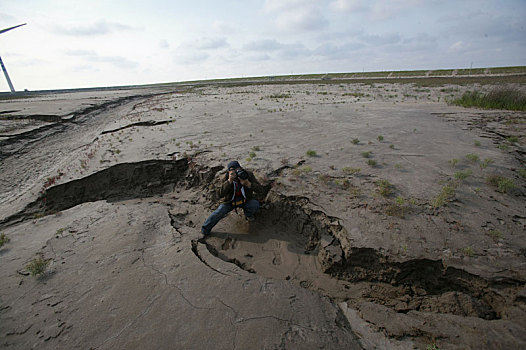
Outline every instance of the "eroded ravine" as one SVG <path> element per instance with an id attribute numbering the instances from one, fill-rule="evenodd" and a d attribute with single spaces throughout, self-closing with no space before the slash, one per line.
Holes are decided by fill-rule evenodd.
<path id="1" fill-rule="evenodd" d="M 309 198 L 283 195 L 267 186 L 264 194 L 264 204 L 255 223 L 246 223 L 240 215 L 234 213 L 225 219 L 210 236 L 203 240 L 193 242 L 192 250 L 202 262 L 212 269 L 214 265 L 198 254 L 197 244 L 205 244 L 209 251 L 218 258 L 237 265 L 246 271 L 277 280 L 287 280 L 328 297 L 335 302 L 346 302 L 353 305 L 366 301 L 387 307 L 398 313 L 422 312 L 478 318 L 482 320 L 497 320 L 506 317 L 513 307 L 524 307 L 524 300 L 519 291 L 524 287 L 524 281 L 509 279 L 486 279 L 463 270 L 446 265 L 443 261 L 422 258 L 400 261 L 371 247 L 354 247 L 340 218 L 332 217 L 311 204 Z M 119 164 L 83 178 L 48 188 L 37 200 L 29 205 L 21 212 L 5 220 L 1 225 L 7 225 L 64 210 L 85 202 L 104 200 L 110 201 L 157 196 L 183 187 L 207 192 L 211 198 L 212 194 L 208 186 L 221 167 L 209 168 L 199 166 L 185 158 L 177 161 L 157 160 Z M 172 219 L 172 224 L 177 230 L 182 223 Z"/>

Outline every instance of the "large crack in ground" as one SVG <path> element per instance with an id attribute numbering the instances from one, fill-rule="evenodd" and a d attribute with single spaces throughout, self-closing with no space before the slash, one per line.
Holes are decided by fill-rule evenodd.
<path id="1" fill-rule="evenodd" d="M 165 93 L 157 93 L 155 94 L 144 94 L 121 97 L 100 104 L 96 104 L 74 112 L 69 115 L 3 115 L 1 119 L 8 120 L 22 120 L 26 119 L 42 121 L 48 123 L 27 131 L 22 132 L 15 134 L 11 133 L 1 136 L 7 138 L 0 141 L 0 160 L 3 160 L 19 152 L 28 146 L 44 138 L 55 134 L 64 132 L 67 127 L 71 124 L 83 124 L 95 115 L 99 114 L 105 111 L 110 110 L 129 102 L 140 99 L 145 99 Z"/>
<path id="2" fill-rule="evenodd" d="M 199 244 L 204 244 L 211 254 L 227 262 L 233 263 L 245 270 L 272 279 L 289 281 L 328 297 L 336 303 L 342 302 L 357 305 L 364 300 L 387 307 L 398 313 L 406 314 L 412 311 L 454 315 L 489 320 L 505 319 L 508 309 L 517 305 L 525 306 L 520 290 L 524 287 L 524 281 L 507 278 L 486 279 L 461 269 L 448 266 L 443 261 L 422 258 L 399 261 L 377 249 L 366 247 L 353 247 L 350 236 L 339 218 L 332 217 L 312 204 L 309 198 L 283 195 L 267 186 L 264 194 L 265 204 L 258 214 L 256 222 L 248 223 L 234 213 L 223 220 L 224 226 L 215 231 L 207 238 L 192 242 L 191 248 L 197 258 L 216 272 L 221 273 L 199 253 Z M 4 220 L 0 226 L 7 225 L 64 210 L 83 203 L 101 200 L 116 201 L 125 199 L 150 197 L 184 188 L 206 193 L 213 198 L 209 185 L 221 167 L 210 168 L 197 166 L 192 160 L 182 159 L 177 161 L 157 160 L 119 164 L 86 177 L 49 188 L 34 202 L 29 205 L 21 212 Z M 173 216 L 170 223 L 178 231 L 184 223 L 183 218 Z"/>
<path id="3" fill-rule="evenodd" d="M 263 210 L 258 219 L 257 228 L 249 229 L 250 233 L 244 234 L 243 229 L 215 233 L 204 241 L 212 254 L 228 262 L 234 263 L 248 272 L 262 274 L 269 278 L 290 280 L 338 301 L 368 300 L 391 308 L 398 312 L 406 313 L 412 310 L 476 317 L 488 320 L 499 319 L 512 302 L 502 295 L 517 295 L 524 282 L 512 279 L 502 279 L 488 280 L 460 269 L 446 266 L 442 260 L 415 259 L 399 262 L 373 248 L 352 247 L 348 239 L 348 234 L 337 218 L 331 217 L 322 212 L 309 208 L 307 199 L 283 196 L 272 191 L 267 197 L 269 209 Z"/>

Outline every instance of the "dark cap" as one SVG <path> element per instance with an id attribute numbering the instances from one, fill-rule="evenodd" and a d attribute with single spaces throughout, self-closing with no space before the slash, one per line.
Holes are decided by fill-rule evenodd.
<path id="1" fill-rule="evenodd" d="M 228 170 L 232 168 L 239 168 L 241 167 L 238 161 L 231 161 L 230 163 L 229 161 L 227 168 Z"/>

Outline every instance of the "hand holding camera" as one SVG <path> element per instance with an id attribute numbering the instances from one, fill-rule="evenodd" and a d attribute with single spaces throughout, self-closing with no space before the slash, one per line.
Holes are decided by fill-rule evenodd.
<path id="1" fill-rule="evenodd" d="M 228 182 L 231 183 L 236 179 L 238 179 L 241 184 L 246 187 L 250 188 L 251 184 L 249 180 L 248 179 L 248 174 L 244 169 L 240 168 L 233 170 L 229 170 L 229 173 Z"/>

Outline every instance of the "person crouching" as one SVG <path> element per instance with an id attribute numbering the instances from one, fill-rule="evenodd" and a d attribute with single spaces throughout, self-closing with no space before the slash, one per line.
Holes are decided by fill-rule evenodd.
<path id="1" fill-rule="evenodd" d="M 209 235 L 213 227 L 230 212 L 237 208 L 242 208 L 245 214 L 245 218 L 249 221 L 254 221 L 254 217 L 260 206 L 259 202 L 253 198 L 254 191 L 258 191 L 260 186 L 253 173 L 242 168 L 238 161 L 230 161 L 227 166 L 228 172 L 220 190 L 219 194 L 223 201 L 220 205 L 206 220 L 202 225 L 201 232 L 204 236 Z"/>

